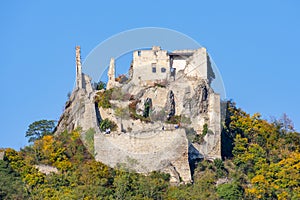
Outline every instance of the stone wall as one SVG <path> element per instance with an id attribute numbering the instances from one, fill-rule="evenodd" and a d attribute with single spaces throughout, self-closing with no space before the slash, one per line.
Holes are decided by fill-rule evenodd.
<path id="1" fill-rule="evenodd" d="M 220 95 L 212 93 L 211 95 L 210 93 L 209 110 L 208 114 L 209 116 L 209 121 L 208 132 L 204 138 L 204 142 L 200 147 L 199 149 L 198 149 L 200 153 L 204 155 L 204 157 L 208 159 L 212 159 L 221 158 L 221 124 L 220 103 Z"/>
<path id="2" fill-rule="evenodd" d="M 158 80 L 167 79 L 170 75 L 170 68 L 169 57 L 167 51 L 163 50 L 161 50 L 157 47 L 153 47 L 151 50 L 147 50 L 135 51 L 133 54 L 133 82 L 134 82 L 138 83 L 139 81 L 152 80 Z M 156 68 L 154 72 L 152 68 Z"/>
<path id="3" fill-rule="evenodd" d="M 96 156 L 96 160 L 105 163 L 112 167 L 121 166 L 142 173 L 148 173 L 152 171 L 162 171 L 166 170 L 172 165 L 180 177 L 185 183 L 191 182 L 191 175 L 188 160 L 188 143 L 184 129 L 177 129 L 172 131 L 150 131 L 146 133 L 116 134 L 105 135 L 103 134 L 96 134 L 94 139 Z M 170 175 L 175 177 L 177 173 Z"/>
<path id="4" fill-rule="evenodd" d="M 208 79 L 208 71 L 207 73 L 208 66 L 207 57 L 207 53 L 205 48 L 200 48 L 195 51 L 192 56 L 188 59 L 186 68 L 184 69 L 184 73 L 191 77 L 202 79 Z"/>
<path id="5" fill-rule="evenodd" d="M 176 57 L 178 58 L 174 58 L 172 64 L 172 68 L 175 68 L 177 72 L 181 70 L 184 70 L 185 67 L 187 62 L 185 58 L 183 57 Z"/>
<path id="6" fill-rule="evenodd" d="M 1 151 L 0 149 L 0 160 L 3 160 L 4 158 L 4 151 Z"/>

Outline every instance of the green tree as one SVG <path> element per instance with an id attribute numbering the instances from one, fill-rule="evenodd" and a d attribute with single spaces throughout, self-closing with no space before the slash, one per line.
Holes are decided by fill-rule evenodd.
<path id="1" fill-rule="evenodd" d="M 96 90 L 99 90 L 107 88 L 106 87 L 106 83 L 102 81 L 100 81 L 100 82 L 96 84 Z"/>
<path id="2" fill-rule="evenodd" d="M 55 121 L 53 120 L 38 120 L 40 121 L 36 121 L 30 124 L 27 131 L 25 136 L 30 139 L 27 141 L 31 143 L 37 140 L 42 138 L 42 137 L 46 135 L 50 135 L 54 133 L 53 132 L 55 127 Z"/>

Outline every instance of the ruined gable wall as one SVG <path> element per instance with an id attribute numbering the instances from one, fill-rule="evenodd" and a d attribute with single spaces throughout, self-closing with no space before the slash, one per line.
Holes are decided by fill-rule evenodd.
<path id="1" fill-rule="evenodd" d="M 132 81 L 138 83 L 141 79 L 141 81 L 150 80 L 157 80 L 166 79 L 169 77 L 170 73 L 170 68 L 169 57 L 167 53 L 167 51 L 161 50 L 157 51 L 151 50 L 143 50 L 139 51 L 135 51 L 133 55 L 133 77 Z M 156 72 L 152 72 L 153 63 L 156 68 Z M 163 67 L 166 71 L 164 72 L 160 71 Z"/>
<path id="2" fill-rule="evenodd" d="M 173 62 L 172 63 L 172 67 L 176 69 L 177 72 L 181 70 L 184 70 L 185 67 L 187 62 L 186 61 L 183 57 L 177 57 L 179 58 L 174 58 Z"/>
<path id="3" fill-rule="evenodd" d="M 194 77 L 202 79 L 208 79 L 207 64 L 207 53 L 205 48 L 198 48 L 194 53 L 187 61 L 188 64 L 187 65 L 184 71 L 185 75 L 186 73 L 188 77 Z"/>

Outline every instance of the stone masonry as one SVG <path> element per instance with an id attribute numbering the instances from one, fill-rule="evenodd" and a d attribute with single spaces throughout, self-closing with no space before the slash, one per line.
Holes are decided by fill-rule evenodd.
<path id="1" fill-rule="evenodd" d="M 198 159 L 210 159 L 221 158 L 221 128 L 220 95 L 215 93 L 210 85 L 215 76 L 212 69 L 209 57 L 205 48 L 193 50 L 178 50 L 171 52 L 162 49 L 156 45 L 152 49 L 133 51 L 133 58 L 128 80 L 123 83 L 116 82 L 115 71 L 115 62 L 112 57 L 108 72 L 107 90 L 118 91 L 116 96 L 132 96 L 129 98 L 111 99 L 112 108 L 106 108 L 98 107 L 95 97 L 100 93 L 92 87 L 90 78 L 81 71 L 80 47 L 76 47 L 76 86 L 68 102 L 56 128 L 56 135 L 65 130 L 70 131 L 81 126 L 83 142 L 86 131 L 91 128 L 95 130 L 94 143 L 95 152 L 91 152 L 96 160 L 113 167 L 123 167 L 137 172 L 146 174 L 152 171 L 162 171 L 170 174 L 172 183 L 188 183 L 192 181 L 191 172 L 189 164 Z M 117 130 L 107 134 L 100 132 L 99 123 L 106 118 L 117 123 Z M 150 122 L 146 122 L 131 118 L 128 109 L 134 102 L 135 108 L 136 115 L 141 116 L 145 115 Z M 187 134 L 195 134 L 202 135 L 203 141 L 188 140 Z M 122 109 L 127 112 L 121 116 L 116 114 L 116 109 Z M 145 112 L 145 107 L 150 101 L 151 103 Z M 180 121 L 171 122 L 172 118 Z M 205 125 L 209 131 L 204 132 Z"/>

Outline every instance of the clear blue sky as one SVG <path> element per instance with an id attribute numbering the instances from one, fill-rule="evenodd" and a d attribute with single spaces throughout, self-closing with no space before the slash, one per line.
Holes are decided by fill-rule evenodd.
<path id="1" fill-rule="evenodd" d="M 74 49 L 75 45 L 81 45 L 83 60 L 96 45 L 113 35 L 129 29 L 143 27 L 161 27 L 173 29 L 188 35 L 193 38 L 208 49 L 220 71 L 226 88 L 228 98 L 234 100 L 238 106 L 250 113 L 260 112 L 266 118 L 273 116 L 279 117 L 283 113 L 287 113 L 294 123 L 298 131 L 300 127 L 300 114 L 299 110 L 300 96 L 300 63 L 299 59 L 300 51 L 300 1 L 296 0 L 244 1 L 154 1 L 95 1 L 11 1 L 1 2 L 0 10 L 0 52 L 1 60 L 0 73 L 1 77 L 0 120 L 0 147 L 12 147 L 17 149 L 27 144 L 25 134 L 29 124 L 39 119 L 51 119 L 58 120 L 63 110 L 64 103 L 67 99 L 67 93 L 73 89 L 75 74 L 75 66 Z"/>

